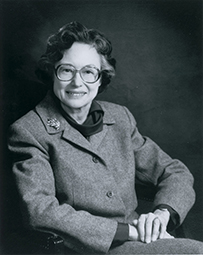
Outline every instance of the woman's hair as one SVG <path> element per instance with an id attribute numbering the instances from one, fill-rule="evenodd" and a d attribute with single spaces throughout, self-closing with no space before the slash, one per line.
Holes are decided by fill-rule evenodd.
<path id="1" fill-rule="evenodd" d="M 42 55 L 40 59 L 36 70 L 36 74 L 38 78 L 44 83 L 49 86 L 53 87 L 53 77 L 54 73 L 55 63 L 59 61 L 63 58 L 64 51 L 70 48 L 74 42 L 79 42 L 91 45 L 94 47 L 101 58 L 101 68 L 102 72 L 101 81 L 101 85 L 99 88 L 99 93 L 101 93 L 107 86 L 110 83 L 111 79 L 115 74 L 115 67 L 116 63 L 115 59 L 111 57 L 112 48 L 111 43 L 102 33 L 94 29 L 88 29 L 80 23 L 76 22 L 72 22 L 67 24 L 60 28 L 58 32 L 50 36 L 47 41 L 47 48 L 45 54 Z"/>

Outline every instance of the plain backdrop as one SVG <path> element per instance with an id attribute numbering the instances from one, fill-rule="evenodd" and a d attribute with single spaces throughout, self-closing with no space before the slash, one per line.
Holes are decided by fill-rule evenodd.
<path id="1" fill-rule="evenodd" d="M 17 195 L 13 185 L 9 157 L 6 150 L 6 133 L 9 125 L 28 111 L 38 102 L 42 99 L 46 92 L 46 88 L 36 78 L 34 72 L 36 63 L 45 50 L 47 37 L 63 25 L 71 21 L 78 21 L 90 28 L 96 28 L 103 32 L 109 38 L 113 45 L 113 55 L 117 61 L 117 74 L 111 83 L 107 91 L 101 94 L 98 98 L 127 106 L 136 118 L 140 132 L 154 140 L 157 144 L 171 156 L 179 159 L 187 165 L 195 178 L 196 202 L 185 222 L 189 237 L 203 241 L 203 169 L 202 94 L 202 0 L 196 0 L 105 0 L 12 0 L 0 1 L 0 27 L 1 31 L 0 54 L 1 65 L 0 72 L 1 82 L 0 86 L 1 122 L 1 217 L 1 229 L 3 234 L 11 232 L 19 225 L 13 209 L 17 205 L 13 201 Z"/>

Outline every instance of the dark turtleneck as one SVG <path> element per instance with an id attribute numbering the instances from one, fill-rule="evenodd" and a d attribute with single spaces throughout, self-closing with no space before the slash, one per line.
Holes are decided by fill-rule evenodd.
<path id="1" fill-rule="evenodd" d="M 79 131 L 82 135 L 86 137 L 86 138 L 97 133 L 98 133 L 103 130 L 103 117 L 104 113 L 100 105 L 95 101 L 93 101 L 88 114 L 87 118 L 83 124 L 78 124 L 71 116 L 64 112 L 64 115 L 69 124 Z"/>

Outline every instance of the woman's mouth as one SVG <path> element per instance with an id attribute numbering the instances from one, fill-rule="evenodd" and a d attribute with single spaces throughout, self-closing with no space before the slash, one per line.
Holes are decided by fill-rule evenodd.
<path id="1" fill-rule="evenodd" d="M 66 92 L 69 97 L 74 98 L 79 98 L 85 95 L 87 93 L 85 92 L 74 92 L 68 91 Z"/>

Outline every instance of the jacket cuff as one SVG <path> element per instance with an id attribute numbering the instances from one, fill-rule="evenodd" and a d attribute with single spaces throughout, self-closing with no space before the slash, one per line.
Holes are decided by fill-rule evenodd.
<path id="1" fill-rule="evenodd" d="M 128 240 L 129 236 L 129 225 L 125 223 L 118 223 L 117 229 L 112 243 L 111 248 L 122 244 L 123 243 Z"/>

